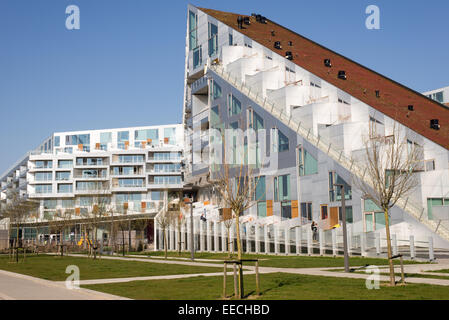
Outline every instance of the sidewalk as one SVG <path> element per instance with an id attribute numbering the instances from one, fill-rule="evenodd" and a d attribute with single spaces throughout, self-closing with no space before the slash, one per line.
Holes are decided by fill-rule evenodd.
<path id="1" fill-rule="evenodd" d="M 127 298 L 81 288 L 72 290 L 66 288 L 65 283 L 60 283 L 11 272 L 0 270 L 0 300 L 128 300 Z"/>

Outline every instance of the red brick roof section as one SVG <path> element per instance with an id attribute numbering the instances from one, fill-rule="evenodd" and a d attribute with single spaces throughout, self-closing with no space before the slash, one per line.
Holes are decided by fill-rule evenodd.
<path id="1" fill-rule="evenodd" d="M 383 113 L 445 148 L 449 150 L 449 108 L 430 99 L 396 82 L 349 59 L 267 19 L 267 24 L 257 22 L 255 17 L 224 12 L 209 9 L 197 8 L 202 11 L 282 56 L 288 51 L 292 51 L 294 63 Z M 238 28 L 237 20 L 238 16 L 250 18 L 250 25 L 243 24 L 243 29 Z M 440 130 L 430 129 L 430 119 L 439 119 Z M 347 80 L 338 79 L 338 73 L 341 69 L 346 72 Z M 274 48 L 274 41 L 281 41 L 282 50 Z M 324 66 L 324 59 L 331 59 L 332 68 Z M 413 111 L 409 110 L 408 105 L 413 105 Z M 380 91 L 380 96 L 376 97 L 376 90 Z M 287 43 L 292 41 L 292 47 Z"/>

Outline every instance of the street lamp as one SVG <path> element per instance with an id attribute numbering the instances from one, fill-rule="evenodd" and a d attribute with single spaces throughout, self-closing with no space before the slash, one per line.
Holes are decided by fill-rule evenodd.
<path id="1" fill-rule="evenodd" d="M 184 198 L 184 203 L 186 204 L 190 204 L 190 225 L 191 231 L 190 235 L 191 251 L 191 260 L 194 261 L 194 255 L 195 251 L 194 246 L 193 221 L 193 198 L 192 200 L 188 198 Z"/>
<path id="2" fill-rule="evenodd" d="M 345 197 L 345 189 L 343 184 L 334 184 L 334 186 L 339 187 L 341 191 L 341 204 L 343 228 L 343 236 L 344 264 L 345 272 L 350 273 L 349 266 L 348 244 L 347 242 L 347 229 L 346 218 Z"/>

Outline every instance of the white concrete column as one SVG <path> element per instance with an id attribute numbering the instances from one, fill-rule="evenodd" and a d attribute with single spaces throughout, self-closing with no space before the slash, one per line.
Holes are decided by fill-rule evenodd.
<path id="1" fill-rule="evenodd" d="M 352 255 L 353 241 L 352 231 L 352 227 L 349 227 L 347 230 L 347 236 L 348 254 L 349 256 Z"/>
<path id="2" fill-rule="evenodd" d="M 259 254 L 260 252 L 260 226 L 257 224 L 255 224 L 255 250 L 256 254 Z"/>
<path id="3" fill-rule="evenodd" d="M 308 255 L 312 255 L 313 251 L 312 246 L 312 240 L 313 242 L 312 235 L 312 230 L 309 228 L 307 228 L 307 249 Z"/>
<path id="4" fill-rule="evenodd" d="M 190 216 L 187 220 L 186 218 L 187 228 L 187 250 L 190 252 L 192 248 L 193 244 L 191 240 L 191 236 L 190 236 L 192 232 L 191 223 L 192 218 L 191 220 Z"/>
<path id="5" fill-rule="evenodd" d="M 410 257 L 411 259 L 415 259 L 416 256 L 415 249 L 414 236 L 412 235 L 411 234 L 409 239 L 410 249 Z"/>
<path id="6" fill-rule="evenodd" d="M 396 234 L 393 234 L 392 237 L 391 242 L 392 240 L 393 254 L 394 256 L 398 254 L 397 238 Z"/>
<path id="7" fill-rule="evenodd" d="M 158 224 L 157 224 L 156 220 L 152 220 L 154 221 L 154 235 L 153 239 L 154 245 L 154 251 L 157 251 L 158 249 L 158 241 L 157 236 L 158 238 L 158 231 L 157 233 L 158 227 L 157 229 Z"/>
<path id="8" fill-rule="evenodd" d="M 302 228 L 300 225 L 298 228 L 297 226 L 295 232 L 296 250 L 296 255 L 298 255 L 302 253 L 301 251 L 302 245 Z"/>
<path id="9" fill-rule="evenodd" d="M 323 256 L 325 251 L 325 241 L 324 230 L 320 229 L 319 232 L 319 245 L 320 255 Z"/>
<path id="10" fill-rule="evenodd" d="M 200 227 L 200 251 L 203 252 L 205 251 L 205 243 L 204 239 L 205 231 L 204 233 L 205 222 L 201 220 L 199 221 Z"/>
<path id="11" fill-rule="evenodd" d="M 212 252 L 211 247 L 211 223 L 208 219 L 206 222 L 206 238 L 207 252 Z"/>
<path id="12" fill-rule="evenodd" d="M 380 233 L 375 233 L 375 242 L 376 250 L 376 254 L 379 255 L 381 254 L 381 244 Z"/>
<path id="13" fill-rule="evenodd" d="M 250 233 L 251 227 L 250 223 L 246 223 L 245 225 L 246 229 L 245 227 L 246 232 L 245 236 L 246 244 L 246 253 L 250 253 L 251 252 L 250 247 Z"/>
<path id="14" fill-rule="evenodd" d="M 279 227 L 275 225 L 273 226 L 274 228 L 274 238 L 275 254 L 278 255 L 279 253 Z"/>
<path id="15" fill-rule="evenodd" d="M 269 226 L 265 225 L 263 227 L 265 247 L 265 254 L 268 254 L 270 252 L 268 233 L 268 227 Z"/>
<path id="16" fill-rule="evenodd" d="M 360 237 L 361 241 L 361 255 L 362 257 L 366 257 L 367 253 L 366 252 L 366 234 L 363 232 L 362 232 Z"/>
<path id="17" fill-rule="evenodd" d="M 219 245 L 218 228 L 218 222 L 216 221 L 213 222 L 214 234 L 214 251 L 217 252 L 219 251 Z"/>
<path id="18" fill-rule="evenodd" d="M 178 226 L 176 226 L 175 229 L 175 238 L 174 236 L 175 242 L 175 251 L 179 251 L 179 237 Z"/>
<path id="19" fill-rule="evenodd" d="M 291 253 L 290 250 L 290 228 L 291 227 L 287 226 L 285 228 L 285 254 L 287 254 L 287 255 Z"/>
<path id="20" fill-rule="evenodd" d="M 433 238 L 431 235 L 428 239 L 429 253 L 429 260 L 431 261 L 435 260 L 434 251 L 433 242 Z"/>
<path id="21" fill-rule="evenodd" d="M 227 245 L 226 244 L 228 240 L 227 239 L 227 230 L 223 221 L 221 224 L 221 232 L 222 248 L 222 252 L 226 252 Z"/>
<path id="22" fill-rule="evenodd" d="M 230 248 L 231 252 L 235 252 L 234 247 L 235 230 L 234 229 L 232 226 L 230 229 Z"/>
<path id="23" fill-rule="evenodd" d="M 333 228 L 335 229 L 332 229 L 332 249 L 333 255 L 335 258 L 338 254 L 337 241 L 337 229 Z"/>

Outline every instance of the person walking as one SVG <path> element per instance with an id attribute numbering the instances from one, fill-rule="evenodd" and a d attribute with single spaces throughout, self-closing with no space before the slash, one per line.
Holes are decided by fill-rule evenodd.
<path id="1" fill-rule="evenodd" d="M 314 222 L 316 221 L 312 221 L 311 229 L 313 234 L 313 240 L 316 241 L 317 241 L 317 239 L 318 231 L 317 233 L 318 228 L 316 223 Z"/>

